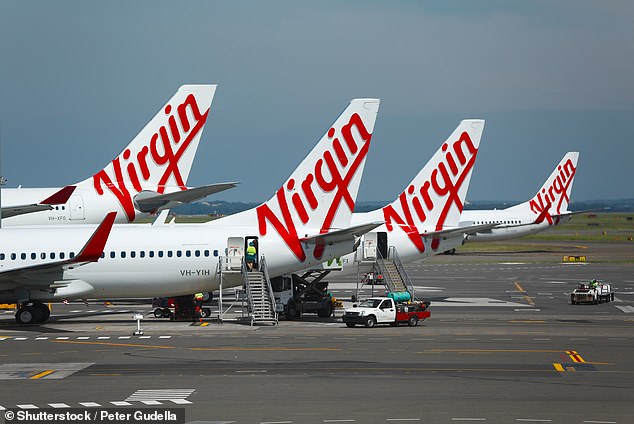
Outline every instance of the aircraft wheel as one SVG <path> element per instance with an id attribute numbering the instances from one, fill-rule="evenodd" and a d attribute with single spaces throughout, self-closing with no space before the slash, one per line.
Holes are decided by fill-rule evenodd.
<path id="1" fill-rule="evenodd" d="M 412 326 L 417 326 L 418 322 L 418 318 L 416 315 L 412 315 L 408 320 L 408 325 L 414 327 Z"/>
<path id="2" fill-rule="evenodd" d="M 171 318 L 172 316 L 171 312 L 169 308 L 163 308 L 162 311 L 162 317 L 165 318 Z"/>
<path id="3" fill-rule="evenodd" d="M 211 309 L 209 308 L 202 308 L 202 316 L 205 318 L 209 318 L 207 317 L 211 316 Z"/>
<path id="4" fill-rule="evenodd" d="M 374 327 L 376 324 L 376 318 L 372 315 L 371 315 L 366 318 L 364 323 L 365 327 L 370 328 Z"/>
<path id="5" fill-rule="evenodd" d="M 25 324 L 31 324 L 35 322 L 35 316 L 33 308 L 29 306 L 18 309 L 15 316 L 17 323 L 22 325 Z"/>
<path id="6" fill-rule="evenodd" d="M 37 321 L 35 321 L 39 323 L 44 322 L 48 320 L 50 316 L 50 309 L 44 304 L 40 302 L 34 302 L 33 307 L 36 311 L 36 315 Z"/>
<path id="7" fill-rule="evenodd" d="M 163 316 L 163 310 L 160 308 L 156 308 L 153 312 L 154 317 L 157 318 L 162 318 Z"/>

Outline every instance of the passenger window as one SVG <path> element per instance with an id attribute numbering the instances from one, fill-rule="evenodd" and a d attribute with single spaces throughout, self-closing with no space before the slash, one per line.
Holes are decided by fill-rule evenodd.
<path id="1" fill-rule="evenodd" d="M 149 251 L 149 257 L 152 258 L 154 257 L 154 251 Z"/>
<path id="2" fill-rule="evenodd" d="M 65 260 L 65 254 L 64 252 L 60 252 L 59 257 L 59 258 L 63 260 L 64 258 Z"/>
<path id="3" fill-rule="evenodd" d="M 11 253 L 10 258 L 11 256 L 11 260 L 15 260 L 17 257 L 18 256 L 14 253 Z"/>
<path id="4" fill-rule="evenodd" d="M 40 255 L 41 260 L 42 259 L 46 259 L 46 253 L 42 252 Z M 0 259 L 4 259 L 4 254 L 2 254 Z"/>
<path id="5" fill-rule="evenodd" d="M 182 257 L 182 251 L 178 250 L 177 252 L 176 250 L 176 256 L 178 257 Z"/>
<path id="6" fill-rule="evenodd" d="M 126 253 L 125 251 L 121 251 L 120 256 L 121 254 L 121 258 L 125 258 L 126 257 Z"/>
<path id="7" fill-rule="evenodd" d="M 102 258 L 105 258 L 105 252 L 101 252 L 103 253 L 99 256 Z"/>
<path id="8" fill-rule="evenodd" d="M 4 260 L 5 259 L 5 255 L 4 253 L 0 253 L 0 260 Z"/>
<path id="9" fill-rule="evenodd" d="M 31 253 L 31 259 L 34 260 L 35 260 L 37 256 L 36 253 Z"/>
<path id="10" fill-rule="evenodd" d="M 187 257 L 191 257 L 191 252 L 192 251 L 188 250 L 185 252 L 186 256 Z"/>
<path id="11" fill-rule="evenodd" d="M 140 251 L 139 254 L 140 258 L 144 258 L 145 256 L 145 251 Z"/>
<path id="12" fill-rule="evenodd" d="M 159 258 L 163 257 L 163 251 L 158 251 L 158 257 L 161 257 Z"/>
<path id="13" fill-rule="evenodd" d="M 131 251 L 130 253 L 130 257 L 133 258 L 137 257 L 136 256 L 136 252 L 135 251 Z"/>
<path id="14" fill-rule="evenodd" d="M 75 254 L 74 252 L 70 252 L 69 254 L 69 258 L 72 258 L 70 259 L 74 258 Z"/>
<path id="15" fill-rule="evenodd" d="M 27 253 L 21 253 L 20 257 L 21 257 L 22 260 L 25 260 L 27 255 L 25 254 Z"/>
<path id="16" fill-rule="evenodd" d="M 218 250 L 214 250 L 213 252 L 213 256 L 218 258 L 219 254 Z M 207 249 L 205 252 L 205 256 L 207 257 L 209 256 L 209 252 Z"/>
<path id="17" fill-rule="evenodd" d="M 55 252 L 51 252 L 50 254 L 50 258 L 53 259 L 57 258 L 56 257 L 56 256 Z"/>
<path id="18" fill-rule="evenodd" d="M 171 251 L 167 251 L 167 255 L 168 257 L 172 257 L 173 256 L 173 252 L 170 250 Z"/>
<path id="19" fill-rule="evenodd" d="M 196 250 L 194 253 L 196 257 L 200 257 L 200 250 Z"/>
<path id="20" fill-rule="evenodd" d="M 116 257 L 116 253 L 113 251 L 111 251 L 110 254 L 110 258 L 114 258 Z"/>

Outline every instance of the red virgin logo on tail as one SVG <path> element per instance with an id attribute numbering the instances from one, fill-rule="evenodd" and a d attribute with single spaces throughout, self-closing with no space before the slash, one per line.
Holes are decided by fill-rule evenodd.
<path id="1" fill-rule="evenodd" d="M 529 201 L 530 210 L 539 216 L 534 223 L 542 223 L 544 219 L 548 221 L 549 225 L 553 225 L 553 218 L 548 210 L 554 205 L 554 214 L 560 214 L 563 202 L 569 203 L 569 188 L 576 173 L 576 169 L 571 159 L 568 159 L 563 166 L 558 165 L 558 173 L 548 188 L 544 187 L 534 198 Z"/>
<path id="2" fill-rule="evenodd" d="M 427 220 L 427 213 L 442 207 L 441 212 L 435 226 L 435 231 L 441 230 L 451 207 L 455 205 L 461 213 L 464 208 L 458 192 L 475 163 L 478 149 L 474 145 L 467 132 L 463 132 L 458 140 L 452 144 L 444 143 L 442 149 L 445 154 L 443 159 L 439 162 L 431 173 L 430 179 L 425 181 L 420 187 L 409 186 L 406 190 L 399 195 L 399 202 L 402 212 L 402 216 L 391 204 L 383 208 L 387 231 L 393 231 L 395 224 L 403 230 L 420 253 L 425 252 L 425 247 L 415 219 L 424 224 Z M 433 239 L 431 246 L 433 250 L 437 250 L 440 240 Z M 433 199 L 439 199 L 441 203 L 435 204 Z"/>
<path id="3" fill-rule="evenodd" d="M 349 209 L 351 213 L 354 208 L 354 200 L 348 188 L 351 181 L 367 155 L 370 144 L 371 135 L 367 130 L 360 116 L 355 113 L 350 118 L 348 123 L 342 126 L 340 132 L 349 153 L 347 152 L 339 138 L 335 137 L 336 129 L 332 127 L 328 132 L 328 136 L 332 141 L 332 151 L 326 150 L 320 159 L 316 161 L 313 171 L 308 173 L 300 182 L 290 178 L 286 184 L 277 191 L 276 198 L 281 214 L 281 220 L 266 203 L 256 208 L 260 235 L 265 236 L 268 230 L 268 224 L 272 225 L 301 263 L 307 258 L 302 246 L 291 211 L 291 206 L 303 225 L 310 223 L 311 217 L 308 211 L 317 209 L 319 202 L 315 192 L 315 188 L 320 189 L 326 193 L 334 193 L 331 204 L 323 221 L 320 225 L 320 232 L 324 233 L 329 230 L 342 201 Z M 323 254 L 325 246 L 318 244 L 314 251 L 315 258 L 319 259 Z M 356 141 L 352 132 L 353 126 L 357 130 L 361 138 L 360 144 Z M 296 184 L 300 187 L 288 198 L 288 193 L 295 190 Z"/>
<path id="4" fill-rule="evenodd" d="M 137 193 L 143 190 L 141 181 L 147 181 L 157 176 L 152 173 L 162 172 L 156 188 L 156 192 L 163 193 L 165 189 L 165 185 L 169 178 L 173 176 L 178 186 L 183 190 L 187 189 L 178 165 L 180 160 L 192 141 L 204 126 L 210 109 L 201 114 L 194 94 L 189 94 L 185 100 L 173 110 L 171 104 L 165 107 L 164 112 L 167 117 L 167 125 L 163 125 L 138 152 L 132 152 L 128 149 L 112 161 L 112 169 L 115 175 L 109 175 L 105 168 L 93 176 L 93 184 L 96 191 L 99 195 L 103 195 L 105 191 L 103 185 L 117 198 L 124 210 L 129 221 L 135 221 L 135 212 L 131 191 Z M 194 120 L 190 121 L 188 110 Z M 148 164 L 159 166 L 151 168 Z M 184 131 L 182 135 L 179 128 Z"/>

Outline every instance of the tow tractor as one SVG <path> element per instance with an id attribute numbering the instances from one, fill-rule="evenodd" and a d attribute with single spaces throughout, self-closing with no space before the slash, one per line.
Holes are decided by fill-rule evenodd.
<path id="1" fill-rule="evenodd" d="M 347 327 L 353 327 L 359 323 L 369 328 L 373 327 L 377 324 L 381 324 L 386 323 L 393 326 L 397 326 L 401 323 L 406 323 L 410 326 L 415 326 L 421 321 L 431 316 L 429 309 L 430 301 L 413 301 L 409 300 L 409 293 L 404 293 L 397 292 L 390 293 L 390 297 L 375 297 L 367 299 L 358 304 L 354 304 L 353 307 L 344 311 L 343 320 Z"/>
<path id="2" fill-rule="evenodd" d="M 587 303 L 598 304 L 604 302 L 614 301 L 614 293 L 610 284 L 606 283 L 599 283 L 593 280 L 588 284 L 580 283 L 576 289 L 571 294 L 571 304 L 573 305 L 581 303 Z"/>

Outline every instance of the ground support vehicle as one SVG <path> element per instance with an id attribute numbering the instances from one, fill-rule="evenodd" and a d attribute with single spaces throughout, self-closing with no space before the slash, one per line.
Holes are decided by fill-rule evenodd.
<path id="1" fill-rule="evenodd" d="M 159 318 L 168 318 L 174 321 L 184 321 L 195 320 L 201 317 L 209 317 L 211 314 L 211 308 L 208 306 L 198 305 L 199 311 L 196 308 L 196 304 L 191 296 L 180 296 L 173 298 L 154 298 L 152 306 L 154 308 L 153 313 L 154 317 Z"/>
<path id="2" fill-rule="evenodd" d="M 606 283 L 585 284 L 581 283 L 571 294 L 571 304 L 573 305 L 581 303 L 587 303 L 598 304 L 600 303 L 614 301 L 614 293 L 610 284 Z"/>
<path id="3" fill-rule="evenodd" d="M 328 271 L 308 271 L 301 275 L 295 274 L 272 278 L 271 283 L 275 298 L 277 313 L 285 315 L 288 320 L 300 319 L 304 313 L 315 313 L 321 318 L 327 318 L 332 316 L 337 302 L 328 291 L 328 283 L 322 280 L 328 273 Z"/>
<path id="4" fill-rule="evenodd" d="M 411 301 L 399 303 L 388 297 L 377 297 L 367 299 L 349 309 L 345 309 L 343 317 L 343 322 L 349 327 L 353 327 L 358 324 L 363 325 L 368 328 L 373 327 L 377 324 L 388 324 L 395 326 L 401 323 L 406 323 L 410 326 L 416 326 L 420 321 L 430 317 L 429 305 L 429 301 Z"/>

